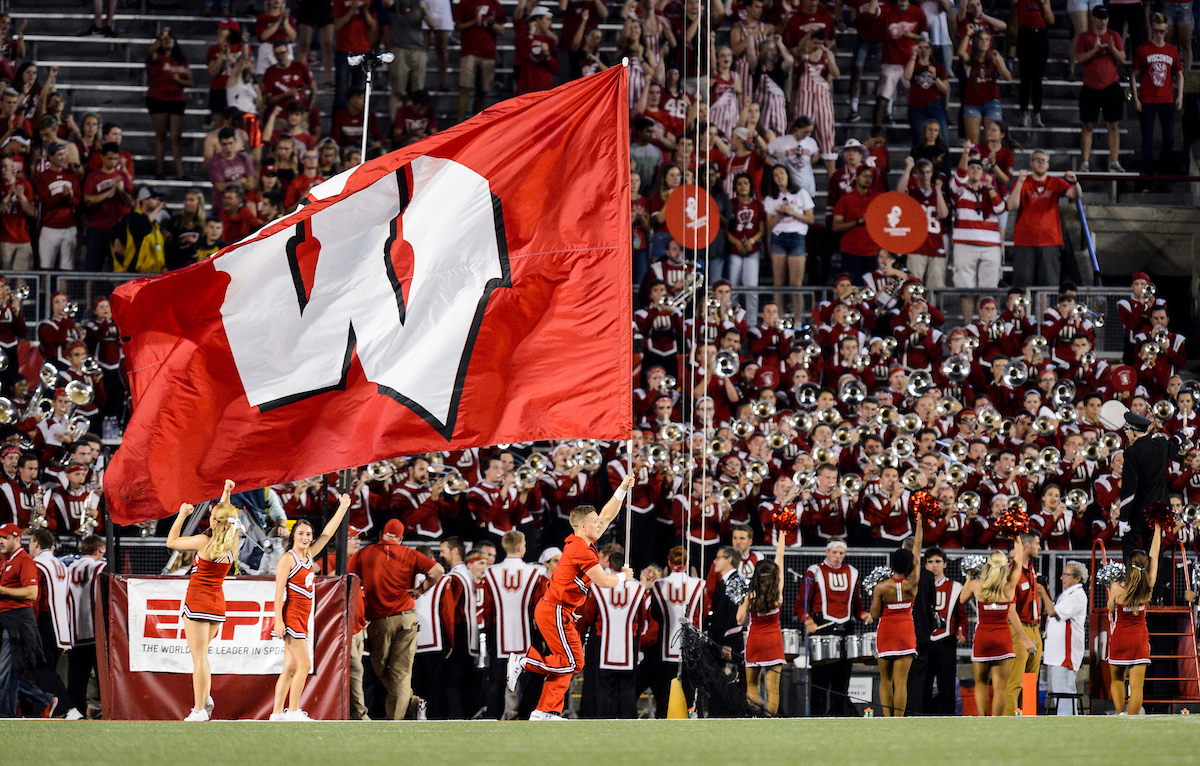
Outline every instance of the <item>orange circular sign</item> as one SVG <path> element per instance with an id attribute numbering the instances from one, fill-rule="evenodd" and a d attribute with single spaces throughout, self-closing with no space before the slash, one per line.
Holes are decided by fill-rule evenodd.
<path id="1" fill-rule="evenodd" d="M 669 232 L 673 238 L 687 249 L 696 250 L 703 249 L 712 243 L 717 235 L 720 223 L 716 202 L 707 191 L 699 186 L 688 184 L 676 188 L 668 198 L 663 210 L 665 221 Z"/>
<path id="2" fill-rule="evenodd" d="M 884 193 L 873 199 L 869 205 L 865 216 L 867 229 L 871 238 L 880 248 L 896 254 L 907 254 L 917 249 L 928 237 L 928 220 L 924 207 L 915 199 L 909 195 L 894 191 Z"/>

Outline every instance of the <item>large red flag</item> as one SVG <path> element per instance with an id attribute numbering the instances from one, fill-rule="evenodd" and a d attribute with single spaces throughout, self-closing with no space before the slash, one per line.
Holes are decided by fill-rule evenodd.
<path id="1" fill-rule="evenodd" d="M 226 477 L 247 489 L 346 468 L 397 455 L 552 438 L 626 438 L 631 430 L 631 282 L 627 81 L 623 66 L 554 89 L 509 100 L 452 129 L 337 176 L 311 190 L 311 202 L 211 259 L 178 272 L 126 283 L 113 294 L 114 315 L 122 332 L 135 410 L 105 480 L 112 518 L 123 525 L 173 513 L 181 503 L 217 496 Z"/>

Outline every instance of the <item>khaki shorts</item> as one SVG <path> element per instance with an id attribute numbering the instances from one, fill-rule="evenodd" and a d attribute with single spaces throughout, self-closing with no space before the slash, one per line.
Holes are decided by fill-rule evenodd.
<path id="1" fill-rule="evenodd" d="M 490 92 L 493 86 L 496 63 L 495 59 L 487 59 L 470 55 L 461 57 L 460 88 L 469 90 L 475 87 L 478 73 L 481 77 L 481 89 L 484 94 Z"/>
<path id="2" fill-rule="evenodd" d="M 428 54 L 423 50 L 396 48 L 390 48 L 396 59 L 389 65 L 389 77 L 393 96 L 398 98 L 405 94 L 424 89 Z"/>

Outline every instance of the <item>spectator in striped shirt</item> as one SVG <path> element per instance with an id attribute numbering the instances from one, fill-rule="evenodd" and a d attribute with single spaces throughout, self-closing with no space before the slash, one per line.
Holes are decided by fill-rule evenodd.
<path id="1" fill-rule="evenodd" d="M 955 212 L 955 221 L 952 240 L 954 255 L 954 286 L 960 288 L 995 288 L 999 283 L 1002 259 L 1002 235 L 999 225 L 999 216 L 1006 208 L 1006 200 L 995 190 L 995 177 L 985 172 L 978 149 L 968 142 L 965 147 L 955 174 L 951 181 L 951 195 Z M 968 322 L 973 315 L 973 298 L 963 298 L 963 320 Z"/>

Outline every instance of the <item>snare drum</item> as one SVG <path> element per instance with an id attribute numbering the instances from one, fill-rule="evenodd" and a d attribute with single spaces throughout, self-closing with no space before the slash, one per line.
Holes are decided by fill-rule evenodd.
<path id="1" fill-rule="evenodd" d="M 811 665 L 820 665 L 840 661 L 843 656 L 843 637 L 839 635 L 811 635 L 809 639 L 808 656 Z"/>
<path id="2" fill-rule="evenodd" d="M 800 654 L 801 644 L 801 631 L 797 629 L 782 629 L 782 637 L 785 656 L 788 660 L 794 659 Z"/>

